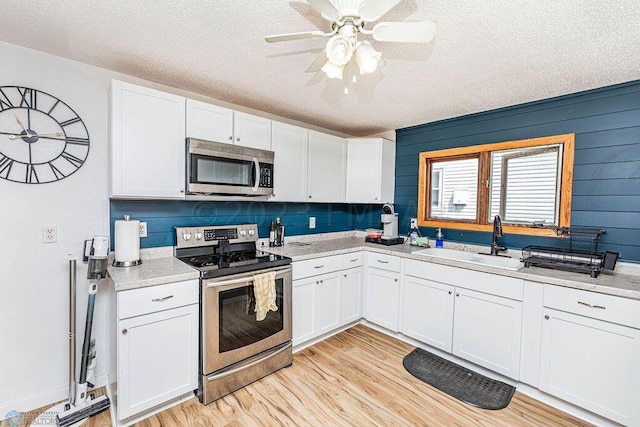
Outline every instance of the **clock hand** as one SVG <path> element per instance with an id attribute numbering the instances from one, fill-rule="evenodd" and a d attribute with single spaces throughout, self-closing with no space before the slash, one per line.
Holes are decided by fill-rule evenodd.
<path id="1" fill-rule="evenodd" d="M 26 128 L 21 120 L 21 119 L 16 116 L 16 120 L 18 123 L 22 128 L 26 134 L 26 136 L 30 138 L 32 136 Z"/>
<path id="2" fill-rule="evenodd" d="M 64 132 L 55 132 L 53 133 L 34 134 L 28 135 L 30 134 L 24 135 L 9 135 L 9 139 L 16 140 L 14 139 L 19 139 L 25 136 L 30 137 L 41 137 L 56 136 L 60 137 L 64 136 Z"/>

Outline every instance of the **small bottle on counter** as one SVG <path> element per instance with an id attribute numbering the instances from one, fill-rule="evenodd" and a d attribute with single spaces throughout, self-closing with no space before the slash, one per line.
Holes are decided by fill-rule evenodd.
<path id="1" fill-rule="evenodd" d="M 442 248 L 443 246 L 444 240 L 444 236 L 441 228 L 438 228 L 436 236 L 436 248 Z"/>
<path id="2" fill-rule="evenodd" d="M 415 245 L 419 244 L 417 242 L 418 235 L 416 231 L 414 229 L 410 234 L 410 244 L 415 246 Z"/>
<path id="3" fill-rule="evenodd" d="M 284 226 L 280 223 L 280 218 L 276 218 L 275 231 L 275 246 L 283 246 L 284 244 Z"/>
<path id="4" fill-rule="evenodd" d="M 275 238 L 276 230 L 273 219 L 271 222 L 269 232 L 269 247 L 274 247 L 275 245 Z"/>

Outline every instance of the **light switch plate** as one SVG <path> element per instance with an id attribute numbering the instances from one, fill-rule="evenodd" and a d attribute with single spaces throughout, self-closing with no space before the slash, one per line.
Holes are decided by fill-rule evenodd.
<path id="1" fill-rule="evenodd" d="M 139 225 L 139 237 L 147 237 L 147 223 L 145 222 L 140 222 Z"/>
<path id="2" fill-rule="evenodd" d="M 316 218 L 314 217 L 309 217 L 309 227 L 310 229 L 314 229 L 316 226 Z"/>
<path id="3" fill-rule="evenodd" d="M 418 227 L 417 218 L 411 218 L 410 228 L 413 229 L 417 228 Z"/>

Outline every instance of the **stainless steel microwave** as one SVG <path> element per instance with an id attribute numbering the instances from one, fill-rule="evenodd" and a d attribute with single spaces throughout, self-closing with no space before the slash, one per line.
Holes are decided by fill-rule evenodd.
<path id="1" fill-rule="evenodd" d="M 274 152 L 224 143 L 208 141 L 188 137 L 187 142 L 186 171 L 187 194 L 251 196 L 264 196 L 273 195 Z"/>

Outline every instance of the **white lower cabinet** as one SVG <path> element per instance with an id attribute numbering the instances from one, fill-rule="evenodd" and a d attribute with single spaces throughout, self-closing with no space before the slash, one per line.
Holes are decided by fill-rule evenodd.
<path id="1" fill-rule="evenodd" d="M 452 339 L 454 304 L 454 287 L 425 279 L 405 275 L 403 292 L 402 315 L 402 333 L 436 348 L 448 352 L 452 352 Z"/>
<path id="2" fill-rule="evenodd" d="M 540 383 L 541 390 L 622 424 L 633 426 L 640 425 L 640 407 L 637 402 L 640 397 L 640 331 L 638 326 L 640 302 L 588 292 L 545 285 L 545 307 L 543 311 Z M 634 327 L 625 326 L 617 323 L 627 323 Z"/>
<path id="3" fill-rule="evenodd" d="M 119 422 L 143 413 L 147 410 L 197 389 L 199 312 L 198 307 L 198 280 L 188 281 L 118 292 L 117 297 L 118 320 L 115 333 L 117 346 L 116 356 L 117 366 L 117 418 Z"/>
<path id="4" fill-rule="evenodd" d="M 343 271 L 342 285 L 341 290 L 341 305 L 340 324 L 343 325 L 359 320 L 362 316 L 362 281 L 363 272 L 362 267 L 358 267 Z"/>
<path id="5" fill-rule="evenodd" d="M 393 256 L 380 254 L 369 252 L 367 255 L 366 300 L 366 313 L 365 318 L 370 322 L 381 326 L 394 332 L 398 332 L 398 326 L 400 286 L 400 258 Z"/>
<path id="6" fill-rule="evenodd" d="M 522 302 L 479 292 L 464 289 L 456 288 L 453 336 L 453 354 L 467 360 L 514 379 L 519 379 L 521 335 L 522 325 Z"/>

